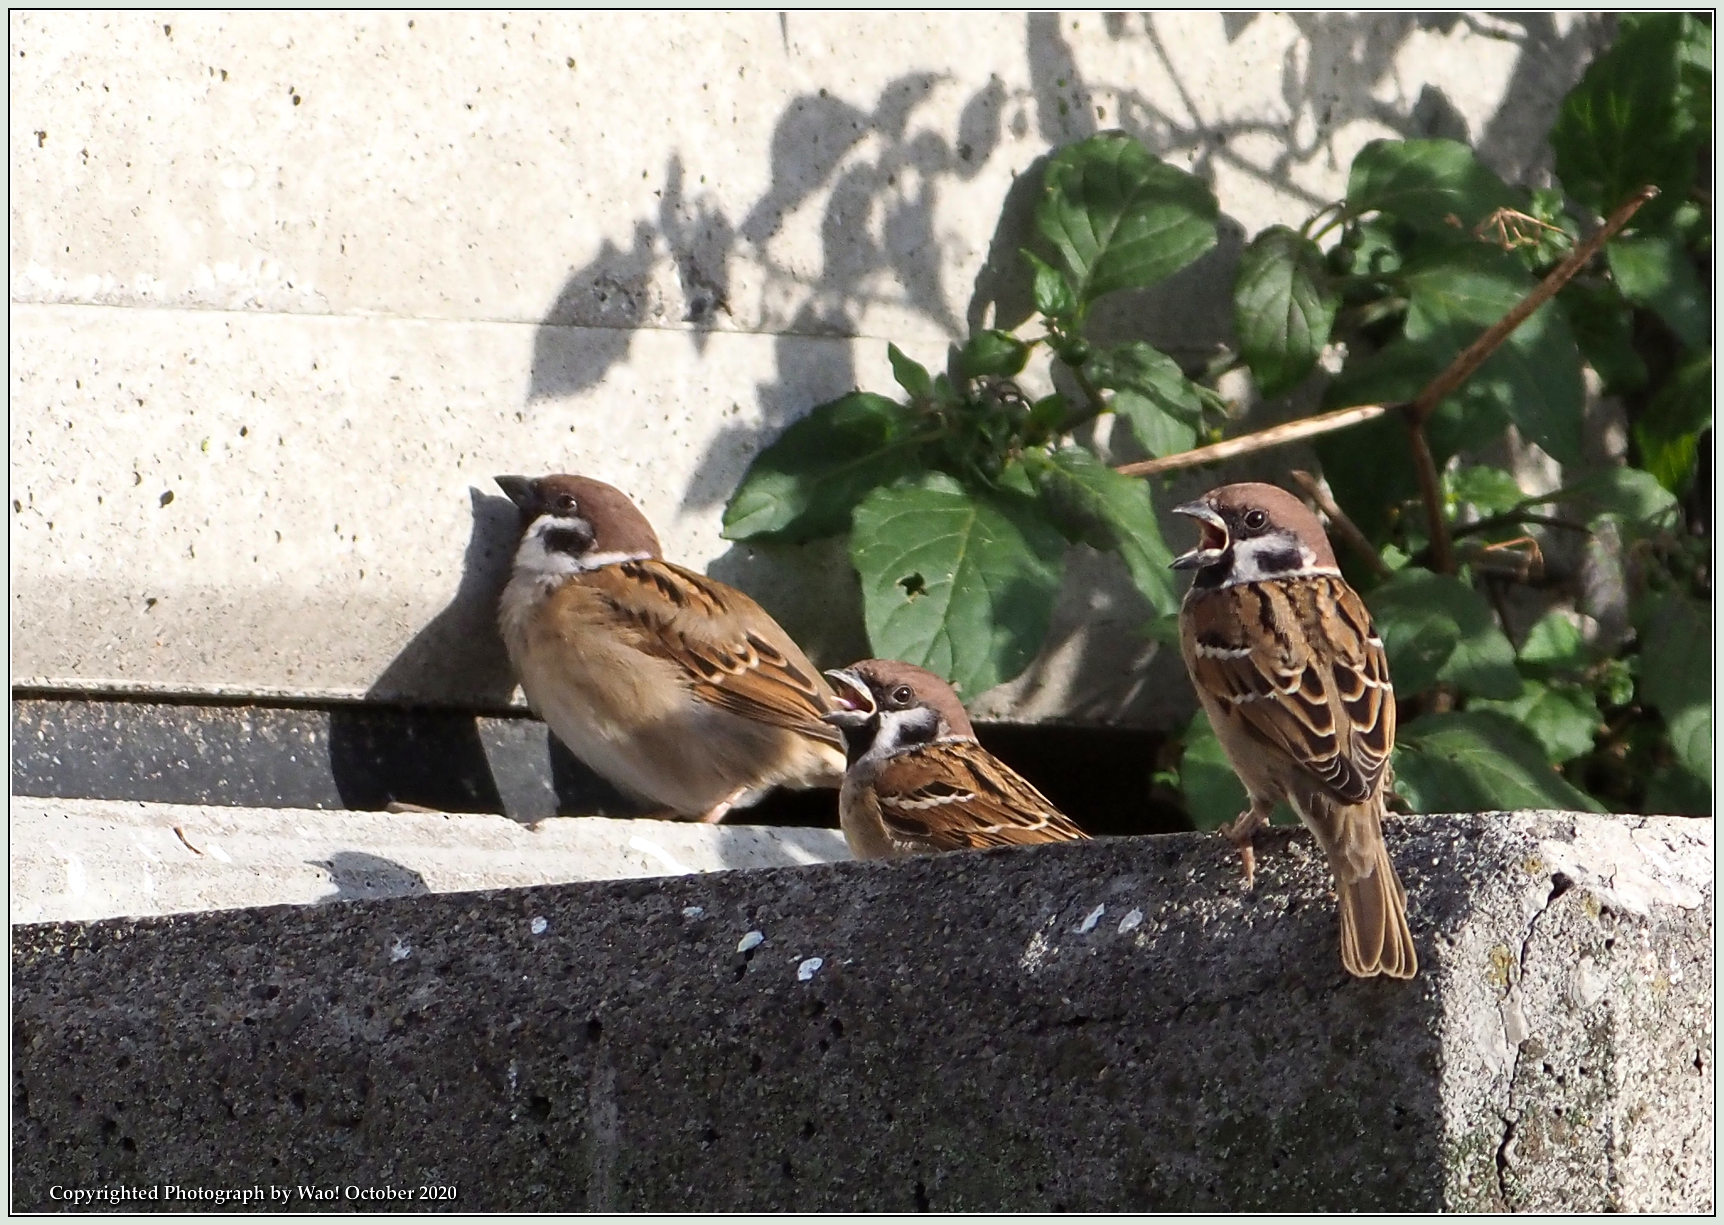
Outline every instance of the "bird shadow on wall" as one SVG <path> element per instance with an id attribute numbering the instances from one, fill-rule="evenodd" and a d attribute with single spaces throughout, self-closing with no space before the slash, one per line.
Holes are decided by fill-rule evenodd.
<path id="1" fill-rule="evenodd" d="M 1302 37 L 1282 61 L 1278 113 L 1240 118 L 1231 100 L 1194 96 L 1164 14 L 1107 14 L 1102 24 L 1108 40 L 1136 43 L 1154 69 L 1157 88 L 1096 77 L 1057 16 L 1024 16 L 1025 85 L 990 76 L 953 107 L 951 73 L 905 72 L 864 102 L 811 91 L 786 103 L 768 145 L 768 187 L 736 213 L 706 192 L 677 153 L 666 159 L 656 210 L 627 222 L 627 239 L 606 236 L 582 266 L 570 269 L 534 332 L 528 395 L 529 411 L 600 412 L 592 392 L 624 361 L 640 329 L 682 330 L 697 353 L 726 330 L 774 333 L 774 369 L 706 441 L 680 503 L 686 511 L 709 511 L 730 496 L 753 457 L 807 410 L 858 385 L 853 344 L 871 307 L 885 304 L 953 342 L 979 326 L 1014 327 L 1031 317 L 1029 278 L 1017 250 L 1035 242 L 1033 215 L 1047 154 L 1102 129 L 1123 128 L 1157 154 L 1214 184 L 1219 172 L 1247 177 L 1315 210 L 1325 203 L 1297 185 L 1301 167 L 1344 163 L 1336 138 L 1363 119 L 1401 136 L 1472 139 L 1493 168 L 1515 182 L 1543 164 L 1549 116 L 1600 41 L 1595 22 L 1560 30 L 1551 15 L 1295 14 L 1287 16 Z M 394 660 L 367 696 L 385 702 L 443 687 L 435 678 L 451 669 L 480 701 L 505 704 L 513 684 L 492 617 L 514 536 L 513 507 L 475 492 L 473 531 L 457 596 Z M 700 568 L 753 594 L 824 667 L 866 654 L 858 588 L 841 540 L 801 545 L 735 544 Z M 1232 337 L 1230 290 L 1246 231 L 1223 212 L 1218 245 L 1194 265 L 1148 291 L 1117 294 L 1097 307 L 1092 326 L 1104 340 L 1147 339 L 1195 371 Z M 1094 649 L 1095 598 L 1063 598 L 1045 649 L 1013 691 L 1028 705 L 1044 687 L 1063 686 L 1065 708 L 1101 723 L 1117 719 L 1153 685 L 1122 675 L 1117 655 Z M 1411 39 L 1465 25 L 1520 47 L 1501 108 L 1477 133 L 1438 86 L 1409 87 L 1397 62 Z M 1001 199 L 986 254 L 967 288 L 955 287 L 939 224 L 942 196 L 1024 141 L 1038 149 Z M 331 735 L 344 800 L 366 808 L 422 792 L 426 746 Z M 500 804 L 476 724 L 435 744 L 440 787 L 463 789 L 477 807 Z M 1137 627 L 1147 616 L 1113 558 L 1097 558 L 1080 573 L 1110 572 L 1105 619 Z M 791 261 L 777 236 L 816 219 L 818 260 Z M 1221 479 L 1213 471 L 1170 483 L 1156 494 L 1160 505 Z M 1263 14 L 1222 15 L 1227 42 L 1249 37 Z M 1265 422 L 1309 407 L 1286 399 L 1250 409 Z M 745 283 L 759 317 L 736 321 L 732 296 Z M 1273 456 L 1245 469 L 1253 477 L 1279 471 Z M 911 353 L 936 368 L 943 353 Z M 583 771 L 559 766 L 574 788 Z M 1046 666 L 1055 651 L 1061 656 L 1057 678 Z"/>

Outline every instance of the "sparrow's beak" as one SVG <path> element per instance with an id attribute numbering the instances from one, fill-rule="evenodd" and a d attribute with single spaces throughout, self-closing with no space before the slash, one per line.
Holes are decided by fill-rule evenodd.
<path id="1" fill-rule="evenodd" d="M 494 482 L 522 512 L 528 512 L 537 501 L 535 482 L 529 478 L 515 475 L 493 476 Z"/>
<path id="2" fill-rule="evenodd" d="M 1170 564 L 1173 569 L 1194 569 L 1206 567 L 1222 560 L 1230 544 L 1230 535 L 1221 515 L 1204 502 L 1198 501 L 1173 508 L 1173 513 L 1198 520 L 1202 532 L 1196 547 L 1174 559 Z"/>
<path id="3" fill-rule="evenodd" d="M 834 708 L 822 716 L 823 720 L 842 728 L 859 727 L 873 717 L 877 709 L 868 687 L 852 672 L 835 668 L 824 673 L 834 692 Z"/>

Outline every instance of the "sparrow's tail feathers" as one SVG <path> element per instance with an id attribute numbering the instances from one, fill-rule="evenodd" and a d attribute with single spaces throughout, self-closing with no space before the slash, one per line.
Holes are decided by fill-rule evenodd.
<path id="1" fill-rule="evenodd" d="M 1383 840 L 1377 811 L 1373 807 L 1355 809 L 1345 815 L 1342 843 L 1330 855 L 1339 905 L 1342 962 L 1348 972 L 1361 978 L 1381 975 L 1408 980 L 1417 973 L 1417 959 L 1406 913 L 1406 892 L 1395 872 Z"/>

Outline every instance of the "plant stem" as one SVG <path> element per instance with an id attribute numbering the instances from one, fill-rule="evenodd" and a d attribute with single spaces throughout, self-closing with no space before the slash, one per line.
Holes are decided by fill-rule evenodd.
<path id="1" fill-rule="evenodd" d="M 1426 437 L 1423 422 L 1410 406 L 1404 413 L 1417 478 L 1426 513 L 1432 569 L 1439 574 L 1453 574 L 1456 570 L 1452 543 L 1447 524 L 1438 468 Z"/>
<path id="2" fill-rule="evenodd" d="M 1343 408 L 1169 456 L 1122 465 L 1115 469 L 1125 475 L 1144 476 L 1228 459 L 1360 424 L 1380 417 L 1391 410 L 1391 405 L 1372 404 Z"/>

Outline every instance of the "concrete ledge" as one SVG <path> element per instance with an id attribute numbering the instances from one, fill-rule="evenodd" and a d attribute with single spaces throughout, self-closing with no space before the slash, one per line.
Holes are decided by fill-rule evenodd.
<path id="1" fill-rule="evenodd" d="M 309 903 L 815 863 L 850 858 L 842 834 L 836 829 L 700 825 L 666 820 L 587 817 L 549 820 L 530 827 L 498 815 L 275 810 L 91 800 L 13 799 L 10 822 L 11 913 L 14 922 L 87 920 L 292 903 Z"/>
<path id="2" fill-rule="evenodd" d="M 1234 861 L 1212 837 L 1168 836 L 928 858 L 111 922 L 14 927 L 13 1189 L 16 1208 L 52 1208 L 52 1188 L 255 1189 L 280 1207 L 314 1208 L 297 1185 L 341 1195 L 450 1186 L 458 1210 L 1353 1209 L 1711 1210 L 1712 842 L 1707 822 L 1532 813 L 1398 820 L 1388 836 L 1409 890 L 1423 971 L 1412 984 L 1348 980 L 1339 967 L 1323 866 L 1302 833 L 1266 838 L 1255 895 L 1239 896 Z"/>

